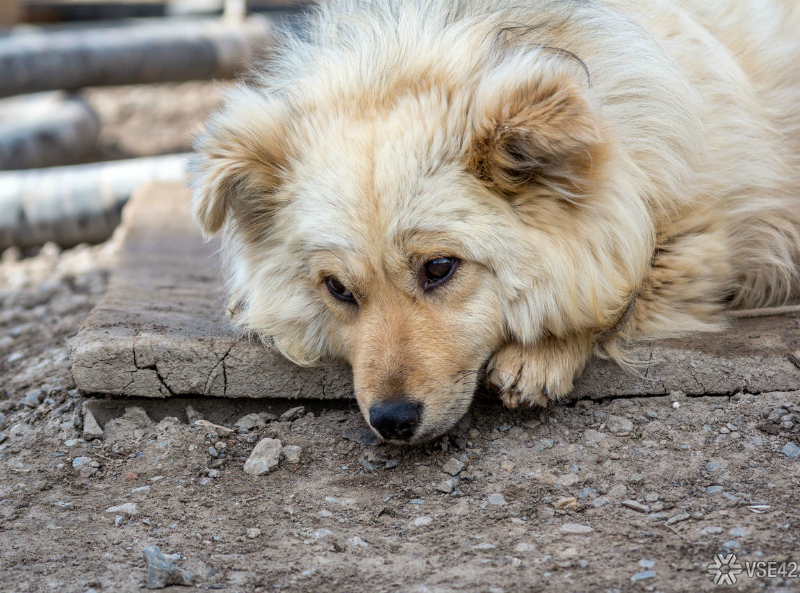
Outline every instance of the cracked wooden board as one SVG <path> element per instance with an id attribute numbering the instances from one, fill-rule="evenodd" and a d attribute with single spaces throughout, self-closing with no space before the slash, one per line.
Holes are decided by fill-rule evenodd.
<path id="1" fill-rule="evenodd" d="M 255 342 L 237 335 L 226 322 L 216 242 L 204 243 L 189 217 L 189 191 L 180 185 L 154 184 L 139 189 L 126 207 L 122 225 L 123 238 L 118 265 L 110 280 L 108 292 L 88 317 L 72 346 L 73 374 L 78 388 L 85 392 L 125 396 L 160 397 L 183 395 L 333 399 L 353 397 L 350 370 L 344 365 L 330 364 L 314 368 L 300 368 Z M 573 396 L 593 398 L 667 394 L 676 390 L 691 395 L 800 390 L 800 369 L 789 360 L 789 354 L 800 349 L 800 320 L 793 315 L 736 321 L 728 331 L 643 344 L 635 353 L 644 363 L 635 374 L 607 361 L 593 360 L 576 386 Z"/>

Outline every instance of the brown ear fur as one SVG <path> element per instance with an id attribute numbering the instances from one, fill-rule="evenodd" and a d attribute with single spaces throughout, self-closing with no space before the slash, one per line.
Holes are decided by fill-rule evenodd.
<path id="1" fill-rule="evenodd" d="M 603 140 L 599 118 L 575 82 L 567 75 L 546 80 L 528 80 L 509 88 L 483 86 L 479 93 L 473 141 L 468 157 L 468 167 L 484 182 L 510 197 L 523 192 L 534 183 L 567 199 L 573 199 L 586 195 L 595 172 L 603 157 Z"/>
<path id="2" fill-rule="evenodd" d="M 210 121 L 195 142 L 196 153 L 192 164 L 193 214 L 206 235 L 212 235 L 219 231 L 231 216 L 247 239 L 256 240 L 267 230 L 274 211 L 279 205 L 276 195 L 289 163 L 289 154 L 279 117 L 266 108 L 267 101 L 246 92 L 240 97 L 247 105 L 230 102 L 234 106 L 220 113 Z M 234 112 L 247 112 L 249 116 L 246 120 L 233 116 Z"/>

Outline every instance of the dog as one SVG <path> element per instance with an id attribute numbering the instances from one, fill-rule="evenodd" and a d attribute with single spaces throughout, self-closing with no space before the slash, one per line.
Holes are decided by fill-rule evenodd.
<path id="1" fill-rule="evenodd" d="M 336 358 L 352 365 L 355 396 L 372 431 L 391 443 L 420 443 L 447 432 L 467 410 L 478 386 L 485 380 L 509 407 L 539 405 L 565 397 L 593 353 L 630 365 L 632 342 L 723 328 L 728 310 L 794 302 L 800 294 L 800 9 L 797 0 L 326 0 L 296 32 L 287 31 L 265 59 L 234 89 L 197 138 L 193 169 L 193 214 L 207 236 L 221 232 L 235 323 L 301 366 Z"/>

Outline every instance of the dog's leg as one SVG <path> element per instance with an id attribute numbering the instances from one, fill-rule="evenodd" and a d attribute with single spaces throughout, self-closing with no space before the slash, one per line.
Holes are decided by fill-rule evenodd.
<path id="1" fill-rule="evenodd" d="M 591 334 L 565 338 L 548 337 L 536 345 L 527 347 L 514 343 L 507 344 L 494 354 L 487 367 L 487 381 L 498 390 L 503 402 L 507 407 L 514 408 L 524 404 L 530 406 L 536 405 L 545 406 L 549 400 L 556 400 L 566 395 L 572 390 L 574 381 L 581 373 L 592 351 L 593 344 Z"/>

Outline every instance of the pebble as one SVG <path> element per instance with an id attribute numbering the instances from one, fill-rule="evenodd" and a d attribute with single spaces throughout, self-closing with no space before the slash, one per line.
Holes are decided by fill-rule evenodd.
<path id="1" fill-rule="evenodd" d="M 438 483 L 435 487 L 437 491 L 449 494 L 454 490 L 455 480 L 451 479 L 445 479 Z"/>
<path id="2" fill-rule="evenodd" d="M 659 494 L 655 493 L 648 493 L 645 497 L 645 501 L 649 503 L 654 503 L 658 501 L 660 497 Z"/>
<path id="3" fill-rule="evenodd" d="M 622 434 L 631 432 L 633 429 L 633 424 L 631 420 L 619 416 L 609 415 L 606 421 L 606 425 L 611 432 L 617 434 Z"/>
<path id="4" fill-rule="evenodd" d="M 709 461 L 706 465 L 706 467 L 707 471 L 713 473 L 718 471 L 722 468 L 722 464 L 720 462 L 714 461 Z"/>
<path id="5" fill-rule="evenodd" d="M 185 411 L 187 418 L 189 424 L 194 424 L 198 420 L 202 418 L 199 413 L 195 411 L 191 405 L 186 405 Z"/>
<path id="6" fill-rule="evenodd" d="M 592 488 L 588 487 L 582 489 L 578 491 L 578 497 L 581 499 L 585 499 L 597 492 Z"/>
<path id="7" fill-rule="evenodd" d="M 535 447 L 535 452 L 542 452 L 545 450 L 554 448 L 554 441 L 551 439 L 539 439 Z"/>
<path id="8" fill-rule="evenodd" d="M 202 487 L 207 487 L 213 484 L 213 479 L 209 477 L 200 477 L 198 481 L 198 485 Z"/>
<path id="9" fill-rule="evenodd" d="M 454 458 L 450 458 L 441 468 L 443 472 L 449 474 L 453 476 L 457 476 L 464 468 L 464 463 Z"/>
<path id="10" fill-rule="evenodd" d="M 473 549 L 478 550 L 487 551 L 496 549 L 496 545 L 489 542 L 486 542 L 473 546 Z"/>
<path id="11" fill-rule="evenodd" d="M 702 535 L 703 534 L 712 535 L 716 535 L 720 534 L 724 531 L 721 527 L 715 526 L 707 526 L 701 530 Z"/>
<path id="12" fill-rule="evenodd" d="M 350 544 L 354 547 L 369 547 L 369 544 L 361 538 L 357 536 L 353 536 L 348 540 Z"/>
<path id="13" fill-rule="evenodd" d="M 358 462 L 368 471 L 373 471 L 378 470 L 379 466 L 370 462 L 366 459 L 362 459 Z"/>
<path id="14" fill-rule="evenodd" d="M 651 409 L 649 409 L 645 411 L 645 416 L 651 419 L 658 419 L 658 417 L 659 417 L 657 412 Z"/>
<path id="15" fill-rule="evenodd" d="M 168 585 L 180 585 L 189 586 L 193 584 L 196 577 L 192 574 L 177 567 L 172 561 L 176 556 L 169 557 L 164 555 L 157 546 L 147 546 L 142 551 L 147 567 L 147 588 L 152 589 L 158 589 L 166 587 Z"/>
<path id="16" fill-rule="evenodd" d="M 285 411 L 284 413 L 280 415 L 280 422 L 291 422 L 296 420 L 300 418 L 305 412 L 305 406 L 297 406 Z"/>
<path id="17" fill-rule="evenodd" d="M 727 549 L 737 549 L 741 547 L 741 543 L 735 540 L 732 540 L 727 542 L 723 543 L 723 547 Z"/>
<path id="18" fill-rule="evenodd" d="M 650 512 L 650 508 L 648 506 L 638 502 L 638 501 L 631 499 L 622 502 L 622 505 L 630 509 L 637 511 L 637 512 L 648 513 Z"/>
<path id="19" fill-rule="evenodd" d="M 261 534 L 261 530 L 257 528 L 248 528 L 246 534 L 249 539 L 254 539 L 260 536 Z"/>
<path id="20" fill-rule="evenodd" d="M 423 505 L 425 501 L 424 499 L 412 499 L 410 502 L 410 504 L 419 505 Z"/>
<path id="21" fill-rule="evenodd" d="M 219 458 L 219 453 L 217 449 L 213 446 L 212 446 L 208 448 L 208 453 L 211 457 L 215 458 Z"/>
<path id="22" fill-rule="evenodd" d="M 577 474 L 573 473 L 569 473 L 558 477 L 555 484 L 562 486 L 569 487 L 573 486 L 578 483 L 581 482 L 581 478 Z"/>
<path id="23" fill-rule="evenodd" d="M 610 503 L 611 501 L 610 499 L 604 496 L 599 496 L 601 497 L 596 498 L 592 503 L 595 508 L 599 508 L 606 505 Z"/>
<path id="24" fill-rule="evenodd" d="M 301 456 L 302 452 L 302 447 L 293 445 L 284 446 L 281 451 L 281 455 L 286 462 L 292 464 L 296 464 L 300 463 Z"/>
<path id="25" fill-rule="evenodd" d="M 101 428 L 90 410 L 86 410 L 84 415 L 83 436 L 84 440 L 89 441 L 95 439 L 103 438 L 104 432 L 102 428 Z"/>
<path id="26" fill-rule="evenodd" d="M 652 569 L 655 565 L 655 561 L 651 559 L 643 559 L 638 562 L 638 564 L 641 568 L 648 569 Z"/>
<path id="27" fill-rule="evenodd" d="M 734 528 L 730 529 L 729 533 L 731 536 L 736 538 L 741 537 L 747 537 L 751 531 L 745 527 L 739 526 Z"/>
<path id="28" fill-rule="evenodd" d="M 193 425 L 197 426 L 201 426 L 205 428 L 213 430 L 217 435 L 219 437 L 223 438 L 228 436 L 232 434 L 234 430 L 226 427 L 214 424 L 206 420 L 200 419 L 194 421 Z"/>
<path id="29" fill-rule="evenodd" d="M 507 504 L 503 496 L 499 493 L 494 493 L 488 496 L 488 500 L 489 504 L 497 506 L 503 506 Z"/>
<path id="30" fill-rule="evenodd" d="M 789 442 L 782 448 L 782 453 L 790 459 L 794 459 L 800 456 L 800 449 L 795 443 Z"/>
<path id="31" fill-rule="evenodd" d="M 151 486 L 149 485 L 145 485 L 147 486 L 136 487 L 138 488 L 134 488 L 129 492 L 132 494 L 148 493 L 151 489 Z"/>
<path id="32" fill-rule="evenodd" d="M 375 445 L 381 442 L 381 441 L 370 429 L 361 427 L 361 428 L 350 429 L 343 434 L 343 438 L 364 445 Z"/>
<path id="33" fill-rule="evenodd" d="M 619 499 L 624 498 L 627 494 L 627 487 L 622 484 L 617 484 L 608 491 L 608 497 L 612 499 Z"/>
<path id="34" fill-rule="evenodd" d="M 208 471 L 208 477 L 211 478 L 215 479 L 220 477 L 221 473 L 218 469 L 212 469 Z"/>
<path id="35" fill-rule="evenodd" d="M 706 488 L 706 492 L 708 495 L 719 494 L 717 493 L 722 493 L 724 489 L 723 487 L 718 485 L 713 485 L 715 486 L 710 486 Z"/>
<path id="36" fill-rule="evenodd" d="M 260 441 L 255 447 L 244 465 L 244 471 L 250 475 L 257 476 L 268 473 L 278 465 L 282 447 L 281 441 L 277 439 L 265 438 Z"/>
<path id="37" fill-rule="evenodd" d="M 106 513 L 111 513 L 119 515 L 128 516 L 134 516 L 138 515 L 139 511 L 138 505 L 135 503 L 126 503 L 124 504 L 110 507 L 105 510 Z"/>
<path id="38" fill-rule="evenodd" d="M 317 514 L 318 517 L 323 518 L 330 518 L 334 517 L 334 514 L 330 511 L 326 509 L 321 509 Z"/>
<path id="39" fill-rule="evenodd" d="M 559 532 L 567 534 L 586 534 L 590 533 L 594 531 L 592 527 L 585 525 L 574 523 L 566 523 L 560 527 Z"/>
<path id="40" fill-rule="evenodd" d="M 251 413 L 241 418 L 233 425 L 240 429 L 250 430 L 262 428 L 266 426 L 266 422 L 256 413 Z"/>
<path id="41" fill-rule="evenodd" d="M 582 438 L 585 445 L 589 446 L 593 446 L 607 438 L 607 434 L 591 429 L 584 431 Z"/>
<path id="42" fill-rule="evenodd" d="M 72 464 L 73 468 L 78 470 L 85 466 L 89 466 L 92 460 L 90 457 L 81 456 L 73 459 Z"/>
<path id="43" fill-rule="evenodd" d="M 44 398 L 44 394 L 41 389 L 34 389 L 27 392 L 26 396 L 19 402 L 25 406 L 32 407 L 37 407 L 42 402 Z"/>
<path id="44" fill-rule="evenodd" d="M 7 417 L 6 416 L 3 412 L 0 412 L 0 429 L 4 428 L 6 424 Z"/>
<path id="45" fill-rule="evenodd" d="M 634 583 L 645 580 L 654 578 L 656 575 L 655 571 L 650 570 L 648 571 L 644 571 L 636 574 L 631 577 L 631 581 Z"/>
<path id="46" fill-rule="evenodd" d="M 427 516 L 422 516 L 415 518 L 412 523 L 416 527 L 421 527 L 430 525 L 433 521 L 431 517 Z"/>
<path id="47" fill-rule="evenodd" d="M 667 525 L 671 525 L 690 519 L 691 515 L 687 513 L 681 513 L 671 516 L 666 522 Z"/>
<path id="48" fill-rule="evenodd" d="M 387 470 L 396 468 L 399 464 L 399 460 L 393 459 L 386 461 L 385 467 Z"/>

